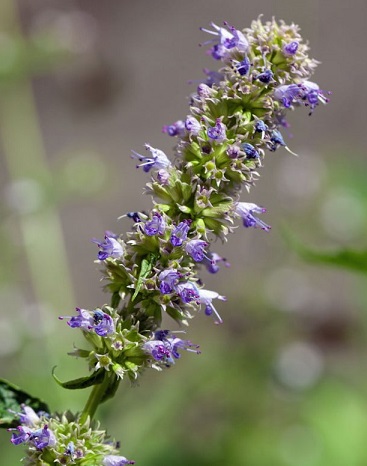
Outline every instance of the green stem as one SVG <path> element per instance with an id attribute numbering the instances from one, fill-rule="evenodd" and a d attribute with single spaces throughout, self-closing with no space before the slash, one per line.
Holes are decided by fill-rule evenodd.
<path id="1" fill-rule="evenodd" d="M 95 385 L 92 390 L 80 417 L 80 425 L 86 422 L 88 418 L 92 419 L 98 407 L 101 403 L 110 384 L 110 378 L 107 373 L 103 380 L 100 384 Z"/>

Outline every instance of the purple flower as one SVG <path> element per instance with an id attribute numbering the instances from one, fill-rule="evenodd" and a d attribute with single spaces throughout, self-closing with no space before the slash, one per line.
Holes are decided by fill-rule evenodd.
<path id="1" fill-rule="evenodd" d="M 293 84 L 280 86 L 275 90 L 274 95 L 275 99 L 281 102 L 285 108 L 289 108 L 293 104 L 298 104 L 310 107 L 311 113 L 320 102 L 324 104 L 328 103 L 328 98 L 326 98 L 323 91 L 319 89 L 319 86 L 315 83 L 309 81 L 305 81 L 301 84 Z"/>
<path id="2" fill-rule="evenodd" d="M 232 26 L 229 26 L 227 22 L 223 23 L 227 26 L 229 30 L 233 37 L 229 40 L 225 41 L 224 45 L 229 49 L 235 47 L 241 52 L 243 53 L 247 51 L 249 46 L 249 44 L 246 38 L 243 33 Z"/>
<path id="3" fill-rule="evenodd" d="M 259 158 L 260 156 L 259 152 L 257 150 L 252 144 L 248 143 L 243 143 L 241 146 L 245 153 L 248 159 L 252 159 Z"/>
<path id="4" fill-rule="evenodd" d="M 161 340 L 161 341 L 165 340 L 171 335 L 171 331 L 167 329 L 164 330 L 160 329 L 154 332 L 154 339 L 157 340 Z"/>
<path id="5" fill-rule="evenodd" d="M 181 355 L 178 351 L 179 349 L 183 349 L 187 351 L 194 352 L 200 355 L 200 351 L 198 351 L 199 346 L 197 345 L 192 344 L 191 342 L 187 340 L 183 340 L 179 338 L 168 338 L 167 340 L 169 343 L 171 347 L 171 352 L 174 357 L 174 358 L 179 359 Z M 193 347 L 197 349 L 192 349 Z"/>
<path id="6" fill-rule="evenodd" d="M 225 46 L 219 43 L 220 44 L 215 44 L 211 49 L 211 54 L 214 59 L 219 60 L 225 56 L 227 51 Z"/>
<path id="7" fill-rule="evenodd" d="M 75 460 L 78 459 L 83 458 L 84 456 L 84 452 L 80 448 L 76 449 L 75 450 L 75 446 L 74 442 L 70 441 L 64 451 L 64 455 L 66 456 L 70 456 L 72 463 L 69 464 L 74 464 Z"/>
<path id="8" fill-rule="evenodd" d="M 246 52 L 249 45 L 247 40 L 241 31 L 237 30 L 232 26 L 230 26 L 226 23 L 224 23 L 228 30 L 224 28 L 220 27 L 213 23 L 210 23 L 214 29 L 214 31 L 203 28 L 199 28 L 203 31 L 213 35 L 217 36 L 217 39 L 208 40 L 201 45 L 214 44 L 210 51 L 213 58 L 218 60 L 224 58 L 228 56 L 229 50 L 235 47 L 241 52 Z"/>
<path id="9" fill-rule="evenodd" d="M 216 118 L 216 123 L 213 127 L 209 127 L 207 130 L 208 137 L 218 142 L 218 143 L 222 143 L 226 138 L 226 126 L 221 122 L 221 118 Z"/>
<path id="10" fill-rule="evenodd" d="M 93 239 L 92 242 L 96 243 L 100 249 L 98 253 L 98 260 L 104 260 L 110 257 L 115 258 L 119 258 L 123 255 L 124 251 L 122 244 L 117 240 L 117 236 L 110 232 L 106 232 L 103 243 L 96 239 Z"/>
<path id="11" fill-rule="evenodd" d="M 128 218 L 130 218 L 136 223 L 142 222 L 141 221 L 139 212 L 129 212 L 126 214 Z"/>
<path id="12" fill-rule="evenodd" d="M 275 151 L 279 146 L 283 146 L 286 147 L 282 134 L 278 130 L 274 130 L 271 132 L 270 143 L 268 146 L 269 150 L 271 151 Z"/>
<path id="13" fill-rule="evenodd" d="M 205 84 L 212 89 L 213 85 L 218 85 L 224 79 L 224 75 L 221 73 L 216 71 L 212 71 L 208 69 L 205 69 L 203 70 L 207 77 L 205 81 Z"/>
<path id="14" fill-rule="evenodd" d="M 114 323 L 112 317 L 102 311 L 98 309 L 94 311 L 93 312 L 93 323 L 94 323 L 93 327 L 97 335 L 104 337 L 110 334 L 114 333 L 115 329 Z"/>
<path id="15" fill-rule="evenodd" d="M 199 346 L 193 344 L 188 340 L 183 340 L 179 338 L 171 336 L 173 334 L 168 330 L 159 330 L 154 333 L 154 339 L 147 342 L 143 345 L 143 349 L 157 361 L 162 363 L 168 367 L 174 363 L 174 359 L 179 359 L 181 356 L 178 350 L 182 349 L 200 354 L 198 350 Z"/>
<path id="16" fill-rule="evenodd" d="M 170 174 L 167 170 L 163 169 L 159 169 L 157 173 L 157 181 L 162 185 L 168 185 L 168 182 Z"/>
<path id="17" fill-rule="evenodd" d="M 195 284 L 193 282 L 187 281 L 189 282 L 181 283 L 177 284 L 175 288 L 180 297 L 184 303 L 188 303 L 199 298 L 199 291 Z"/>
<path id="18" fill-rule="evenodd" d="M 187 237 L 187 234 L 190 228 L 190 224 L 191 222 L 187 220 L 183 220 L 185 221 L 180 222 L 171 233 L 170 242 L 171 242 L 173 246 L 177 247 L 182 245 L 183 241 L 185 241 Z"/>
<path id="19" fill-rule="evenodd" d="M 89 331 L 93 328 L 94 324 L 94 321 L 92 313 L 90 311 L 76 307 L 76 312 L 79 314 L 76 316 L 60 316 L 59 319 L 61 320 L 68 319 L 70 320 L 66 323 L 72 328 L 80 328 L 85 331 Z"/>
<path id="20" fill-rule="evenodd" d="M 170 347 L 166 343 L 159 340 L 153 340 L 146 342 L 143 346 L 143 350 L 149 354 L 157 361 L 162 361 L 169 365 L 174 362 L 171 355 Z"/>
<path id="21" fill-rule="evenodd" d="M 135 461 L 129 460 L 122 456 L 112 455 L 107 455 L 103 460 L 102 464 L 104 465 L 102 466 L 122 466 L 128 464 L 135 464 Z"/>
<path id="22" fill-rule="evenodd" d="M 199 240 L 192 240 L 188 241 L 185 245 L 185 249 L 186 253 L 190 255 L 194 260 L 194 261 L 199 262 L 203 261 L 203 260 L 205 256 L 205 250 L 204 250 L 208 245 L 209 244 L 205 241 L 201 240 L 197 239 Z"/>
<path id="23" fill-rule="evenodd" d="M 236 159 L 238 156 L 240 151 L 240 147 L 234 144 L 233 145 L 229 145 L 226 150 L 226 152 L 229 158 L 234 159 Z"/>
<path id="24" fill-rule="evenodd" d="M 238 202 L 235 208 L 236 213 L 241 217 L 243 221 L 243 225 L 246 227 L 259 227 L 267 232 L 271 227 L 253 215 L 255 213 L 262 213 L 266 212 L 266 209 L 258 206 L 254 203 Z"/>
<path id="25" fill-rule="evenodd" d="M 26 425 L 21 425 L 14 429 L 7 429 L 10 431 L 17 431 L 12 434 L 11 441 L 12 444 L 17 445 L 28 442 L 32 443 L 38 450 L 41 450 L 48 446 L 52 447 L 56 445 L 56 438 L 53 432 L 48 427 L 48 425 L 44 425 L 43 428 L 32 429 Z M 21 413 L 20 418 L 21 422 L 25 421 L 34 427 L 34 422 L 38 422 L 40 419 L 30 407 L 24 406 L 23 408 L 25 418 Z"/>
<path id="26" fill-rule="evenodd" d="M 71 441 L 70 441 L 67 446 L 64 452 L 65 455 L 70 456 L 72 460 L 74 459 L 75 455 L 75 446 L 73 442 Z"/>
<path id="27" fill-rule="evenodd" d="M 208 271 L 209 272 L 213 274 L 218 272 L 219 271 L 219 267 L 217 264 L 220 262 L 224 262 L 226 267 L 230 266 L 229 262 L 227 262 L 227 260 L 216 253 L 214 252 L 209 252 L 207 256 L 204 257 L 203 261 L 203 265 L 205 265 Z"/>
<path id="28" fill-rule="evenodd" d="M 268 126 L 263 122 L 265 121 L 260 120 L 256 120 L 254 127 L 255 128 L 255 132 L 263 133 L 264 132 L 268 129 Z"/>
<path id="29" fill-rule="evenodd" d="M 204 83 L 200 83 L 197 88 L 197 93 L 200 98 L 207 99 L 213 96 L 213 89 L 206 84 Z"/>
<path id="30" fill-rule="evenodd" d="M 204 144 L 201 146 L 201 150 L 203 154 L 210 154 L 212 151 L 212 146 L 208 143 L 209 144 Z"/>
<path id="31" fill-rule="evenodd" d="M 185 135 L 185 123 L 181 120 L 179 120 L 174 123 L 170 125 L 166 125 L 162 127 L 162 132 L 166 133 L 170 136 L 179 136 L 181 137 Z"/>
<path id="32" fill-rule="evenodd" d="M 325 104 L 329 102 L 329 99 L 324 96 L 324 91 L 320 90 L 318 85 L 316 83 L 309 81 L 304 81 L 302 84 L 302 90 L 303 92 L 302 99 L 305 106 L 310 106 L 311 110 L 312 110 L 317 106 L 319 102 Z"/>
<path id="33" fill-rule="evenodd" d="M 276 88 L 274 93 L 274 97 L 282 103 L 285 108 L 289 108 L 293 102 L 301 98 L 302 93 L 300 85 L 296 84 L 291 84 L 289 85 L 283 85 Z"/>
<path id="34" fill-rule="evenodd" d="M 33 443 L 37 449 L 41 450 L 45 448 L 46 447 L 50 446 L 52 447 L 56 445 L 56 438 L 53 432 L 49 429 L 47 425 L 46 425 L 41 429 L 39 429 L 31 433 L 30 438 L 29 436 L 29 441 Z"/>
<path id="35" fill-rule="evenodd" d="M 292 56 L 296 53 L 298 49 L 299 43 L 298 41 L 292 41 L 292 42 L 285 44 L 282 49 L 284 55 L 288 56 Z"/>
<path id="36" fill-rule="evenodd" d="M 154 212 L 152 220 L 146 222 L 144 226 L 144 230 L 145 234 L 149 236 L 161 235 L 165 232 L 166 225 L 165 221 L 162 215 L 158 212 Z"/>
<path id="37" fill-rule="evenodd" d="M 159 289 L 162 294 L 169 294 L 173 292 L 176 284 L 179 279 L 181 278 L 181 274 L 179 273 L 174 269 L 167 269 L 163 271 L 158 275 L 158 279 L 160 282 Z"/>
<path id="38" fill-rule="evenodd" d="M 171 163 L 164 152 L 158 149 L 154 148 L 148 144 L 145 144 L 145 148 L 151 152 L 151 156 L 144 156 L 132 150 L 132 158 L 136 158 L 143 163 L 136 166 L 138 167 L 143 167 L 144 172 L 149 172 L 151 168 L 158 169 L 167 168 L 171 166 Z"/>
<path id="39" fill-rule="evenodd" d="M 249 72 L 251 64 L 250 60 L 246 57 L 241 61 L 235 64 L 235 68 L 240 75 L 243 76 L 247 75 L 248 71 Z"/>
<path id="40" fill-rule="evenodd" d="M 29 427 L 25 426 L 18 426 L 17 429 L 9 429 L 9 431 L 13 430 L 17 431 L 17 433 L 13 433 L 11 438 L 10 440 L 13 445 L 18 445 L 29 441 L 31 435 L 33 431 Z"/>
<path id="41" fill-rule="evenodd" d="M 188 132 L 193 136 L 197 136 L 201 129 L 201 124 L 195 117 L 191 116 L 186 117 L 185 126 Z"/>
<path id="42" fill-rule="evenodd" d="M 23 412 L 17 413 L 14 414 L 18 414 L 20 423 L 26 426 L 30 427 L 34 427 L 40 420 L 40 418 L 32 408 L 28 406 L 22 404 L 22 408 Z"/>
<path id="43" fill-rule="evenodd" d="M 211 316 L 214 312 L 214 314 L 217 318 L 216 322 L 214 323 L 219 324 L 223 323 L 223 321 L 212 303 L 213 298 L 214 299 L 218 299 L 224 301 L 226 300 L 226 298 L 213 291 L 201 289 L 200 291 L 199 289 L 199 302 L 205 306 L 205 313 L 207 316 Z"/>
<path id="44" fill-rule="evenodd" d="M 69 319 L 67 323 L 71 328 L 80 328 L 81 330 L 89 332 L 93 330 L 100 336 L 104 337 L 114 332 L 115 328 L 113 320 L 110 316 L 99 309 L 93 311 L 89 311 L 84 309 L 75 308 L 79 315 L 75 316 L 60 316 L 59 318 L 60 320 Z"/>
<path id="45" fill-rule="evenodd" d="M 262 83 L 267 84 L 273 79 L 273 73 L 270 69 L 266 69 L 266 70 L 258 75 L 257 75 L 256 79 L 257 79 L 262 82 Z"/>

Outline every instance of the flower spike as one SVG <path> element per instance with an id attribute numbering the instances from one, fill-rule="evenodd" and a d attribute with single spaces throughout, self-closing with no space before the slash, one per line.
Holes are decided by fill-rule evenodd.
<path id="1" fill-rule="evenodd" d="M 26 465 L 87 465 L 122 466 L 135 463 L 118 453 L 118 442 L 112 442 L 92 419 L 98 405 L 116 393 L 120 381 L 127 376 L 133 384 L 147 368 L 162 369 L 170 367 L 179 360 L 183 351 L 200 354 L 199 346 L 171 331 L 161 328 L 162 322 L 171 319 L 177 324 L 187 326 L 197 311 L 204 309 L 205 315 L 213 317 L 216 325 L 224 321 L 213 304 L 214 300 L 225 301 L 225 297 L 215 291 L 206 289 L 200 272 L 217 273 L 220 265 L 230 266 L 227 260 L 210 250 L 215 240 L 226 240 L 239 220 L 246 227 L 270 231 L 270 226 L 257 217 L 267 210 L 251 202 L 239 201 L 243 192 L 248 192 L 255 184 L 267 153 L 276 153 L 281 146 L 290 152 L 282 133 L 282 128 L 289 128 L 288 113 L 302 106 L 308 108 L 310 115 L 321 104 L 328 103 L 328 94 L 311 79 L 318 62 L 308 56 L 308 45 L 303 40 L 296 25 L 273 21 L 263 22 L 261 18 L 251 23 L 251 27 L 240 30 L 225 22 L 221 27 L 212 23 L 211 28 L 202 30 L 210 35 L 208 52 L 219 66 L 214 69 L 205 69 L 203 78 L 195 82 L 196 88 L 190 96 L 187 115 L 164 127 L 163 132 L 176 139 L 173 155 L 169 157 L 163 151 L 146 144 L 147 156 L 133 150 L 131 156 L 150 177 L 144 191 L 152 197 L 152 207 L 145 212 L 132 204 L 127 214 L 131 230 L 123 235 L 106 231 L 103 240 L 92 240 L 98 247 L 98 265 L 102 267 L 104 290 L 110 294 L 110 303 L 90 310 L 77 307 L 75 315 L 58 317 L 71 328 L 80 330 L 87 343 L 87 349 L 77 348 L 70 354 L 85 360 L 90 374 L 68 382 L 61 382 L 54 376 L 59 385 L 69 389 L 93 387 L 87 403 L 80 415 L 39 413 L 34 406 L 21 406 L 21 412 L 12 412 L 17 428 L 10 428 L 12 445 L 24 445 L 27 449 Z"/>

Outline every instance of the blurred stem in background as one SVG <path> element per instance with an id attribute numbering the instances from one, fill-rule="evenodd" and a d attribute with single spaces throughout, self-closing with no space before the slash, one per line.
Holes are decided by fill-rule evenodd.
<path id="1" fill-rule="evenodd" d="M 16 197 L 15 206 L 23 242 L 24 254 L 28 262 L 29 274 L 37 305 L 37 315 L 31 316 L 41 333 L 44 334 L 46 347 L 40 356 L 44 359 L 37 362 L 41 365 L 48 364 L 51 368 L 51 362 L 45 361 L 51 341 L 47 341 L 47 332 L 41 332 L 46 320 L 44 313 L 50 310 L 59 310 L 72 309 L 75 305 L 73 289 L 68 268 L 67 259 L 60 220 L 54 200 L 53 189 L 53 177 L 48 166 L 32 89 L 31 82 L 32 58 L 27 55 L 27 43 L 21 33 L 17 9 L 17 3 L 13 0 L 2 0 L 0 4 L 0 20 L 1 40 L 6 43 L 3 49 L 7 59 L 0 64 L 0 134 L 5 163 L 8 171 L 9 186 Z"/>

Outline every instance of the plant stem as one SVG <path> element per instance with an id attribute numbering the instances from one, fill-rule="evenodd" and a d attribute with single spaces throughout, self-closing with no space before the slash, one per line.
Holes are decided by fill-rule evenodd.
<path id="1" fill-rule="evenodd" d="M 85 423 L 88 417 L 92 419 L 97 409 L 103 398 L 110 383 L 110 377 L 106 373 L 103 381 L 99 384 L 95 385 L 92 390 L 80 417 L 80 424 Z"/>

